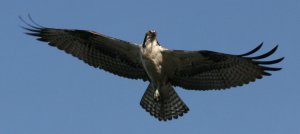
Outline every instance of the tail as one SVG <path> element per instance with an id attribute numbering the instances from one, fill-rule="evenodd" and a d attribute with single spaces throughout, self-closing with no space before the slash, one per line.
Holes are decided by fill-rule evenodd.
<path id="1" fill-rule="evenodd" d="M 183 116 L 183 114 L 188 112 L 190 110 L 189 109 L 176 93 L 173 87 L 169 84 L 165 86 L 163 86 L 161 90 L 160 88 L 161 93 L 160 94 L 159 99 L 155 98 L 155 91 L 156 89 L 151 86 L 153 84 L 149 84 L 149 85 L 142 98 L 140 104 L 143 108 L 153 116 L 159 120 L 159 121 L 164 120 L 164 121 L 171 120 L 174 118 L 176 119 L 180 116 Z"/>

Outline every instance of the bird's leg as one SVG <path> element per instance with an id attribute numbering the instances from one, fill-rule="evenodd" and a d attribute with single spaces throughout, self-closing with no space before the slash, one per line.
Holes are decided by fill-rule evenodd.
<path id="1" fill-rule="evenodd" d="M 151 82 L 152 88 L 156 89 L 155 90 L 153 96 L 154 100 L 158 102 L 159 101 L 160 101 L 161 96 L 159 91 L 160 87 L 157 85 L 159 84 L 155 84 L 158 82 Z"/>
<path id="2" fill-rule="evenodd" d="M 154 99 L 155 101 L 159 101 L 160 99 L 160 94 L 158 89 L 156 89 L 154 93 Z"/>

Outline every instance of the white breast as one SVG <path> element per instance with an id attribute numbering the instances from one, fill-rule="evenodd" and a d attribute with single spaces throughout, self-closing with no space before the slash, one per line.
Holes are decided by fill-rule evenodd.
<path id="1" fill-rule="evenodd" d="M 153 82 L 156 81 L 160 81 L 164 77 L 162 73 L 162 65 L 163 59 L 162 54 L 161 52 L 166 49 L 162 47 L 157 44 L 157 41 L 154 41 L 146 45 L 146 48 L 141 48 L 141 59 L 144 67 L 148 75 Z"/>

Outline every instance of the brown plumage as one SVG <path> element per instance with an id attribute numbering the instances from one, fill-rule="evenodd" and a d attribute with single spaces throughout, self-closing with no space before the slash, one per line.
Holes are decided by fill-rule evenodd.
<path id="1" fill-rule="evenodd" d="M 36 36 L 38 41 L 48 42 L 49 45 L 64 51 L 83 61 L 91 66 L 110 72 L 116 75 L 132 79 L 139 79 L 150 82 L 148 87 L 141 100 L 140 105 L 148 112 L 159 120 L 170 120 L 182 116 L 190 110 L 177 94 L 172 85 L 181 87 L 186 89 L 197 90 L 214 90 L 225 89 L 238 86 L 252 82 L 265 76 L 270 76 L 272 71 L 277 71 L 281 69 L 267 66 L 281 62 L 284 58 L 268 61 L 261 60 L 270 56 L 277 50 L 278 45 L 270 51 L 262 55 L 254 57 L 250 56 L 259 50 L 263 44 L 261 44 L 250 52 L 240 55 L 234 55 L 210 51 L 196 51 L 170 50 L 161 46 L 156 39 L 157 33 L 152 30 L 146 33 L 143 44 L 137 44 L 106 36 L 92 31 L 72 29 L 65 29 L 49 28 L 38 25 L 32 21 L 34 25 L 27 23 L 21 18 L 21 20 L 29 27 L 23 27 L 28 35 Z"/>

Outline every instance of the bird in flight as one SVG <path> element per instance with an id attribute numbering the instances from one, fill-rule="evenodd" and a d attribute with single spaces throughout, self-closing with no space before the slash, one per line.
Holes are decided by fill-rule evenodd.
<path id="1" fill-rule="evenodd" d="M 236 55 L 204 50 L 189 51 L 183 50 L 172 50 L 164 47 L 157 41 L 157 33 L 153 30 L 147 31 L 142 44 L 132 43 L 104 35 L 93 31 L 73 29 L 63 29 L 43 27 L 34 22 L 30 17 L 32 24 L 28 23 L 21 18 L 21 19 L 27 26 L 22 28 L 27 30 L 26 34 L 36 36 L 39 41 L 47 42 L 48 44 L 76 57 L 83 61 L 89 65 L 109 72 L 119 76 L 131 79 L 137 79 L 150 82 L 140 102 L 141 107 L 145 109 L 149 113 L 160 121 L 164 121 L 176 119 L 189 111 L 187 105 L 183 102 L 174 89 L 174 86 L 178 86 L 188 90 L 198 90 L 202 91 L 209 90 L 219 90 L 244 85 L 266 76 L 270 76 L 272 71 L 279 71 L 281 68 L 266 66 L 278 63 L 282 61 L 284 57 L 275 60 L 265 61 L 263 59 L 270 56 L 277 50 L 278 46 L 266 53 L 258 56 L 249 56 L 256 52 L 262 47 L 263 43 L 251 51 L 244 54 Z"/>

